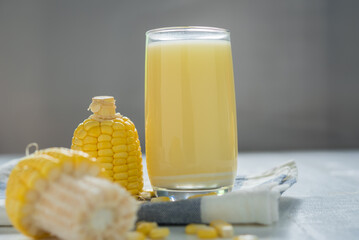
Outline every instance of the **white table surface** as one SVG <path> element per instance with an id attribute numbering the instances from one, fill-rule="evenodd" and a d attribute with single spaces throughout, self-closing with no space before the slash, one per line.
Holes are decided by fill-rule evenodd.
<path id="1" fill-rule="evenodd" d="M 235 234 L 255 234 L 261 239 L 280 239 L 303 240 L 317 239 L 321 240 L 340 239 L 359 239 L 359 149 L 350 151 L 314 151 L 292 152 L 254 153 L 239 153 L 239 174 L 255 173 L 265 170 L 290 160 L 295 160 L 298 166 L 299 178 L 297 183 L 284 193 L 280 200 L 280 221 L 271 226 L 251 225 L 235 225 Z M 21 240 L 28 239 L 20 234 L 14 229 L 10 227 L 0 227 L 0 240 Z M 169 226 L 171 233 L 167 239 L 182 240 L 196 239 L 196 237 L 185 235 L 183 226 Z M 9 160 L 14 156 L 0 155 L 0 163 Z"/>

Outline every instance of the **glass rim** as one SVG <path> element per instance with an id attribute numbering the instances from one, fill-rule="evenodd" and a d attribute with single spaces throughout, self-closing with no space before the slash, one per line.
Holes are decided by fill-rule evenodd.
<path id="1" fill-rule="evenodd" d="M 224 28 L 213 27 L 203 26 L 177 26 L 173 27 L 166 27 L 153 29 L 149 30 L 146 32 L 146 36 L 150 36 L 149 35 L 154 33 L 169 32 L 188 31 L 194 31 L 213 32 L 217 32 L 230 33 L 229 30 L 228 30 Z"/>

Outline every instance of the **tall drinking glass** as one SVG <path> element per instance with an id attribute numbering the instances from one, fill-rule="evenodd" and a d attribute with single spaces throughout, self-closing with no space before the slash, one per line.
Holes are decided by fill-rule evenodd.
<path id="1" fill-rule="evenodd" d="M 158 196 L 168 196 L 175 200 L 202 193 L 215 192 L 222 194 L 232 189 L 237 167 L 237 130 L 235 96 L 231 47 L 229 30 L 209 27 L 171 27 L 151 30 L 146 33 L 145 93 L 146 158 L 149 178 L 154 190 Z"/>

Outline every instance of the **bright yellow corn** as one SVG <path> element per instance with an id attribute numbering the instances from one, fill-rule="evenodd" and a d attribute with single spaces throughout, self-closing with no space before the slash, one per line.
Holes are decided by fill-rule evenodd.
<path id="1" fill-rule="evenodd" d="M 222 220 L 215 220 L 210 222 L 210 226 L 215 228 L 219 236 L 223 238 L 229 238 L 233 236 L 233 226 L 230 224 Z"/>
<path id="2" fill-rule="evenodd" d="M 168 235 L 169 237 L 170 232 L 169 228 L 163 227 L 157 227 L 159 228 L 155 228 L 150 231 L 149 236 L 152 239 L 163 239 L 167 237 Z"/>
<path id="3" fill-rule="evenodd" d="M 97 158 L 97 160 L 105 170 L 105 177 L 125 187 L 132 195 L 139 195 L 143 187 L 143 177 L 141 149 L 137 131 L 134 124 L 128 118 L 121 115 L 115 111 L 115 101 L 113 97 L 107 96 L 99 96 L 93 98 L 89 108 L 94 114 L 79 125 L 74 132 L 71 149 L 81 150 Z"/>
<path id="4" fill-rule="evenodd" d="M 54 235 L 61 239 L 76 240 L 104 239 L 110 236 L 111 239 L 119 239 L 115 236 L 122 236 L 133 226 L 136 216 L 137 205 L 135 199 L 123 188 L 100 177 L 100 168 L 94 158 L 83 152 L 62 148 L 51 148 L 36 152 L 23 158 L 12 171 L 7 184 L 6 195 L 6 211 L 14 227 L 24 234 L 36 238 Z"/>
<path id="5" fill-rule="evenodd" d="M 126 233 L 126 240 L 145 240 L 146 238 L 146 237 L 143 233 L 139 232 L 135 232 L 137 231 L 134 232 L 130 232 Z"/>
<path id="6" fill-rule="evenodd" d="M 205 227 L 207 226 L 204 224 L 188 224 L 185 228 L 185 233 L 188 234 L 197 234 L 198 229 Z"/>
<path id="7" fill-rule="evenodd" d="M 208 226 L 200 228 L 197 231 L 197 237 L 202 239 L 217 238 L 218 236 L 216 229 L 212 227 L 206 227 Z"/>
<path id="8" fill-rule="evenodd" d="M 142 233 L 147 236 L 150 232 L 153 229 L 158 227 L 157 223 L 155 222 L 149 222 L 141 221 L 136 224 L 136 231 Z"/>

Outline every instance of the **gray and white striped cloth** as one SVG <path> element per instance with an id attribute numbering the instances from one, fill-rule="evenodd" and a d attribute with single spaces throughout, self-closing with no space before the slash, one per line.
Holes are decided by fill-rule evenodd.
<path id="1" fill-rule="evenodd" d="M 250 176 L 239 176 L 236 178 L 234 188 L 232 192 L 219 196 L 207 196 L 199 198 L 170 202 L 150 202 L 142 204 L 138 214 L 138 221 L 154 221 L 160 224 L 177 224 L 200 223 L 208 223 L 213 220 L 220 219 L 234 224 L 247 223 L 272 224 L 278 220 L 279 216 L 279 212 L 278 208 L 280 195 L 297 181 L 297 168 L 295 162 L 292 161 L 256 175 Z"/>

